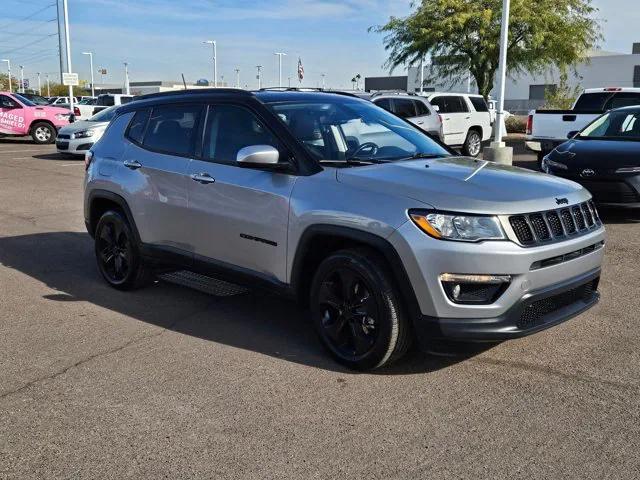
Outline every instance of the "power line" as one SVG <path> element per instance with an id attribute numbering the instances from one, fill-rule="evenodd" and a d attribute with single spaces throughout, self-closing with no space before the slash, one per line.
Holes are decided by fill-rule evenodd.
<path id="1" fill-rule="evenodd" d="M 9 26 L 22 21 L 28 20 L 33 17 L 42 12 L 56 5 L 55 3 L 52 3 L 35 12 L 31 14 L 26 17 L 20 19 L 14 20 L 4 25 L 0 26 L 0 30 L 2 30 L 8 26 Z"/>
<path id="2" fill-rule="evenodd" d="M 56 18 L 48 20 L 42 20 L 34 25 L 33 27 L 26 30 L 22 32 L 1 32 L 4 34 L 0 36 L 0 38 L 9 38 L 15 35 L 23 36 L 27 35 L 32 36 L 44 36 L 47 34 L 37 33 L 30 33 L 37 29 L 42 28 L 42 23 L 48 23 L 56 21 Z"/>
<path id="3" fill-rule="evenodd" d="M 56 34 L 51 34 L 47 36 L 47 37 L 36 40 L 30 43 L 25 44 L 21 46 L 17 47 L 7 50 L 0 51 L 3 55 L 13 52 L 17 50 L 20 50 L 27 47 L 43 41 L 49 38 L 58 35 Z"/>

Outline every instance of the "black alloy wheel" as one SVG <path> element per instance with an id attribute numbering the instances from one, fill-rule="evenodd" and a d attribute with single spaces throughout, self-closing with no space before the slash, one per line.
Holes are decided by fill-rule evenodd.
<path id="1" fill-rule="evenodd" d="M 323 344 L 336 360 L 350 368 L 361 370 L 375 369 L 401 358 L 407 350 L 411 341 L 409 324 L 404 314 L 404 309 L 385 260 L 377 251 L 363 247 L 335 252 L 322 261 L 313 278 L 310 295 L 310 307 L 315 328 Z"/>
<path id="2" fill-rule="evenodd" d="M 330 272 L 322 283 L 318 295 L 318 302 L 322 317 L 321 322 L 326 336 L 342 356 L 355 359 L 360 358 L 371 350 L 377 337 L 379 328 L 378 321 L 380 314 L 376 300 L 371 292 L 371 288 L 359 274 L 349 268 L 343 267 Z"/>
<path id="3" fill-rule="evenodd" d="M 143 264 L 134 239 L 132 231 L 126 219 L 119 211 L 108 211 L 100 218 L 95 233 L 95 250 L 98 267 L 103 277 L 112 287 L 123 290 L 133 289 L 141 286 L 150 279 L 150 274 Z"/>

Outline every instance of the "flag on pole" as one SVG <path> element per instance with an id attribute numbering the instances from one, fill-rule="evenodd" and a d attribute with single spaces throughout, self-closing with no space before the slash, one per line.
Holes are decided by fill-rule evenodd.
<path id="1" fill-rule="evenodd" d="M 298 62 L 298 66 L 297 71 L 299 83 L 302 83 L 304 76 L 304 68 L 300 57 L 299 56 Z"/>

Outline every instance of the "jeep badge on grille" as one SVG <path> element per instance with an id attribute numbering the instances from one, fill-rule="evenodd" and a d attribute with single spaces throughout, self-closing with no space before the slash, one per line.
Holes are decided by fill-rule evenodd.
<path id="1" fill-rule="evenodd" d="M 557 205 L 568 205 L 569 202 L 567 198 L 555 198 Z"/>

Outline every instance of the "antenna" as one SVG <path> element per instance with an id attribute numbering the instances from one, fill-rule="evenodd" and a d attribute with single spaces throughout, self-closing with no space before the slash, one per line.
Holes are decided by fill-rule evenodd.
<path id="1" fill-rule="evenodd" d="M 182 72 L 181 76 L 182 74 L 183 86 L 184 84 L 184 89 L 187 90 L 187 87 L 184 75 Z"/>

